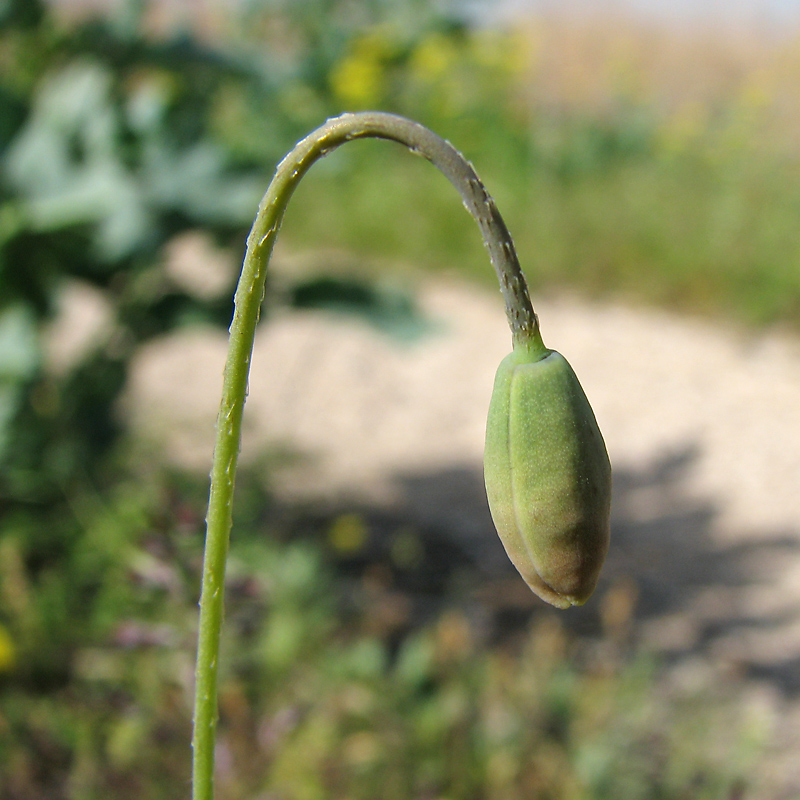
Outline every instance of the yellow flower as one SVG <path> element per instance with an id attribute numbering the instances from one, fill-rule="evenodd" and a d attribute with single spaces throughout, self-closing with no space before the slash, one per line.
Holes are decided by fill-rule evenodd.
<path id="1" fill-rule="evenodd" d="M 661 127 L 658 133 L 658 142 L 660 150 L 667 155 L 675 155 L 686 151 L 708 131 L 708 112 L 702 104 L 695 102 L 687 102 L 682 105 Z"/>
<path id="2" fill-rule="evenodd" d="M 359 552 L 365 545 L 369 535 L 367 524 L 361 516 L 354 514 L 341 514 L 333 523 L 328 533 L 328 540 L 333 549 L 343 554 L 351 554 Z"/>
<path id="3" fill-rule="evenodd" d="M 10 635 L 4 626 L 0 623 L 0 672 L 10 671 L 13 667 L 16 659 L 15 647 Z"/>
<path id="4" fill-rule="evenodd" d="M 452 40 L 440 34 L 432 34 L 421 41 L 411 55 L 410 64 L 412 72 L 416 77 L 424 82 L 436 82 L 449 72 L 457 62 L 459 57 L 458 51 Z"/>
<path id="5" fill-rule="evenodd" d="M 750 74 L 741 86 L 738 100 L 742 111 L 762 112 L 772 104 L 777 93 L 776 83 L 777 77 L 774 73 L 766 69 L 759 69 Z"/>
<path id="6" fill-rule="evenodd" d="M 331 87 L 338 100 L 344 105 L 350 107 L 363 107 L 376 105 L 384 94 L 386 79 L 386 63 L 394 51 L 393 44 L 387 36 L 379 31 L 373 31 L 360 37 L 354 41 L 347 55 L 334 66 L 329 79 Z"/>
<path id="7" fill-rule="evenodd" d="M 535 53 L 536 45 L 533 33 L 529 31 L 519 30 L 511 32 L 492 30 L 478 30 L 470 39 L 470 49 L 472 57 L 477 64 L 487 69 L 496 70 L 512 75 L 526 72 L 532 65 Z"/>

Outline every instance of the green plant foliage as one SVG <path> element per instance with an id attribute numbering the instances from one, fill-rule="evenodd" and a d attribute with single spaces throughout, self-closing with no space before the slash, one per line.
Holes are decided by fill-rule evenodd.
<path id="1" fill-rule="evenodd" d="M 647 800 L 659 798 L 728 798 L 755 756 L 757 739 L 736 710 L 719 699 L 672 692 L 664 697 L 652 689 L 658 673 L 645 660 L 628 663 L 611 639 L 584 654 L 554 616 L 543 615 L 491 649 L 482 644 L 482 630 L 459 599 L 443 597 L 424 623 L 397 626 L 375 609 L 408 601 L 402 576 L 375 552 L 346 580 L 333 565 L 343 555 L 306 530 L 301 538 L 261 527 L 243 527 L 232 545 L 220 695 L 221 721 L 217 792 L 227 800 L 270 794 L 288 798 L 404 798 L 412 797 Z M 0 614 L 10 620 L 5 646 L 15 648 L 15 664 L 0 661 L 0 798 L 173 797 L 185 791 L 188 775 L 195 600 L 199 578 L 203 491 L 153 475 L 154 480 L 119 488 L 102 506 L 87 507 L 68 564 L 37 579 L 27 562 L 29 532 L 19 528 L 3 538 L 0 562 Z M 96 597 L 90 619 L 78 608 L 91 591 Z M 244 504 L 256 508 L 261 501 L 252 495 Z M 70 621 L 81 617 L 82 631 Z"/>
<path id="2" fill-rule="evenodd" d="M 370 284 L 363 280 L 351 278 L 324 276 L 295 284 L 288 299 L 292 307 L 300 309 L 326 309 L 334 312 L 358 316 L 367 321 L 375 328 L 403 341 L 413 341 L 425 336 L 435 326 L 419 310 L 412 296 L 394 287 Z"/>
<path id="3" fill-rule="evenodd" d="M 55 30 L 43 11 L 37 18 L 9 13 L 1 42 L 14 68 L 8 71 L 0 95 L 17 113 L 6 116 L 0 172 L 0 285 L 2 299 L 4 358 L 10 360 L 3 371 L 0 468 L 0 494 L 8 500 L 51 503 L 80 472 L 94 481 L 120 429 L 113 406 L 124 383 L 128 361 L 139 343 L 178 324 L 188 307 L 223 325 L 231 312 L 228 299 L 200 304 L 154 272 L 165 244 L 180 231 L 205 227 L 224 240 L 245 226 L 260 195 L 261 175 L 251 165 L 246 172 L 209 133 L 209 107 L 196 94 L 205 71 L 207 88 L 218 87 L 234 73 L 197 47 L 168 51 L 139 38 L 116 38 L 111 25 L 97 23 L 78 30 Z M 43 369 L 40 329 L 56 308 L 59 293 L 67 280 L 86 282 L 101 291 L 112 311 L 112 332 L 94 343 L 76 365 L 58 378 Z M 194 120 L 191 127 L 184 123 L 191 109 Z"/>
<path id="4" fill-rule="evenodd" d="M 202 510 L 188 486 L 126 465 L 118 450 L 126 428 L 116 409 L 131 359 L 141 344 L 193 321 L 228 326 L 231 294 L 244 236 L 275 162 L 299 136 L 331 114 L 370 106 L 414 116 L 451 139 L 480 165 L 513 230 L 532 284 L 608 292 L 759 322 L 798 321 L 800 198 L 796 151 L 779 143 L 779 91 L 719 96 L 706 116 L 616 88 L 610 103 L 560 104 L 544 98 L 536 32 L 483 31 L 440 4 L 414 0 L 245 2 L 228 38 L 148 34 L 141 18 L 147 3 L 121 4 L 120 14 L 63 26 L 41 0 L 1 0 L 0 5 L 0 800 L 185 797 Z M 220 798 L 531 798 L 727 798 L 740 796 L 751 750 L 730 708 L 706 698 L 656 697 L 654 670 L 636 660 L 576 657 L 577 644 L 547 620 L 494 647 L 483 641 L 455 600 L 410 622 L 381 562 L 354 577 L 340 562 L 370 537 L 358 520 L 339 520 L 333 549 L 312 540 L 272 540 L 260 495 L 234 544 L 223 671 Z M 427 166 L 384 145 L 363 144 L 327 159 L 307 177 L 287 218 L 283 241 L 290 247 L 322 246 L 366 258 L 487 277 L 486 259 L 468 216 L 453 213 L 451 188 Z M 290 305 L 352 311 L 399 336 L 415 336 L 427 327 L 407 296 L 357 280 L 310 277 L 290 285 L 281 298 Z M 65 286 L 73 282 L 91 286 L 109 307 L 110 324 L 61 372 L 48 365 L 44 337 Z M 200 297 L 178 284 L 163 267 L 174 238 L 199 229 L 232 254 L 228 286 Z M 424 565 L 425 546 L 408 530 L 397 534 L 393 564 Z M 776 114 L 758 116 L 773 101 Z"/>

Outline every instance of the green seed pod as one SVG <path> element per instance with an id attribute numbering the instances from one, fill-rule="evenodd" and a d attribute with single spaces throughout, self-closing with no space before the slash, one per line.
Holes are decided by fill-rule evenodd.
<path id="1" fill-rule="evenodd" d="M 594 590 L 608 548 L 611 486 L 611 469 L 605 445 L 588 401 L 571 366 L 558 352 L 546 349 L 539 338 L 530 349 L 519 346 L 501 362 L 496 377 L 488 415 L 485 451 L 485 483 L 492 517 L 508 555 L 532 591 L 552 605 L 563 608 L 584 603 Z"/>

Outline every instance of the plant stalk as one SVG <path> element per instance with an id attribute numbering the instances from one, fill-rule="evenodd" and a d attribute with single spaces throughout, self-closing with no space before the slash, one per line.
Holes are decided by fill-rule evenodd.
<path id="1" fill-rule="evenodd" d="M 299 142 L 281 162 L 261 202 L 247 241 L 247 248 L 237 289 L 217 427 L 211 477 L 201 595 L 195 689 L 193 748 L 193 800 L 213 800 L 214 757 L 217 716 L 217 682 L 221 630 L 224 606 L 224 576 L 230 536 L 235 475 L 240 447 L 242 419 L 255 332 L 264 295 L 267 266 L 288 202 L 299 181 L 314 162 L 351 139 L 378 138 L 396 141 L 433 163 L 453 184 L 480 228 L 501 286 L 514 346 L 531 347 L 541 344 L 538 323 L 510 234 L 494 202 L 469 163 L 449 143 L 422 126 L 404 118 L 380 112 L 346 114 L 330 120 Z"/>

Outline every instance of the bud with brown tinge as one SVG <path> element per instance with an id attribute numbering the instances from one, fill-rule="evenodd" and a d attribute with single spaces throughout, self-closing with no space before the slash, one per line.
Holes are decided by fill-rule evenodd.
<path id="1" fill-rule="evenodd" d="M 488 415 L 485 451 L 485 480 L 491 515 L 508 555 L 530 588 L 546 602 L 561 608 L 583 604 L 593 592 L 608 549 L 611 484 L 611 468 L 605 445 L 588 401 L 571 366 L 559 353 L 545 348 L 538 337 L 532 347 L 518 346 L 502 361 L 498 370 Z"/>

